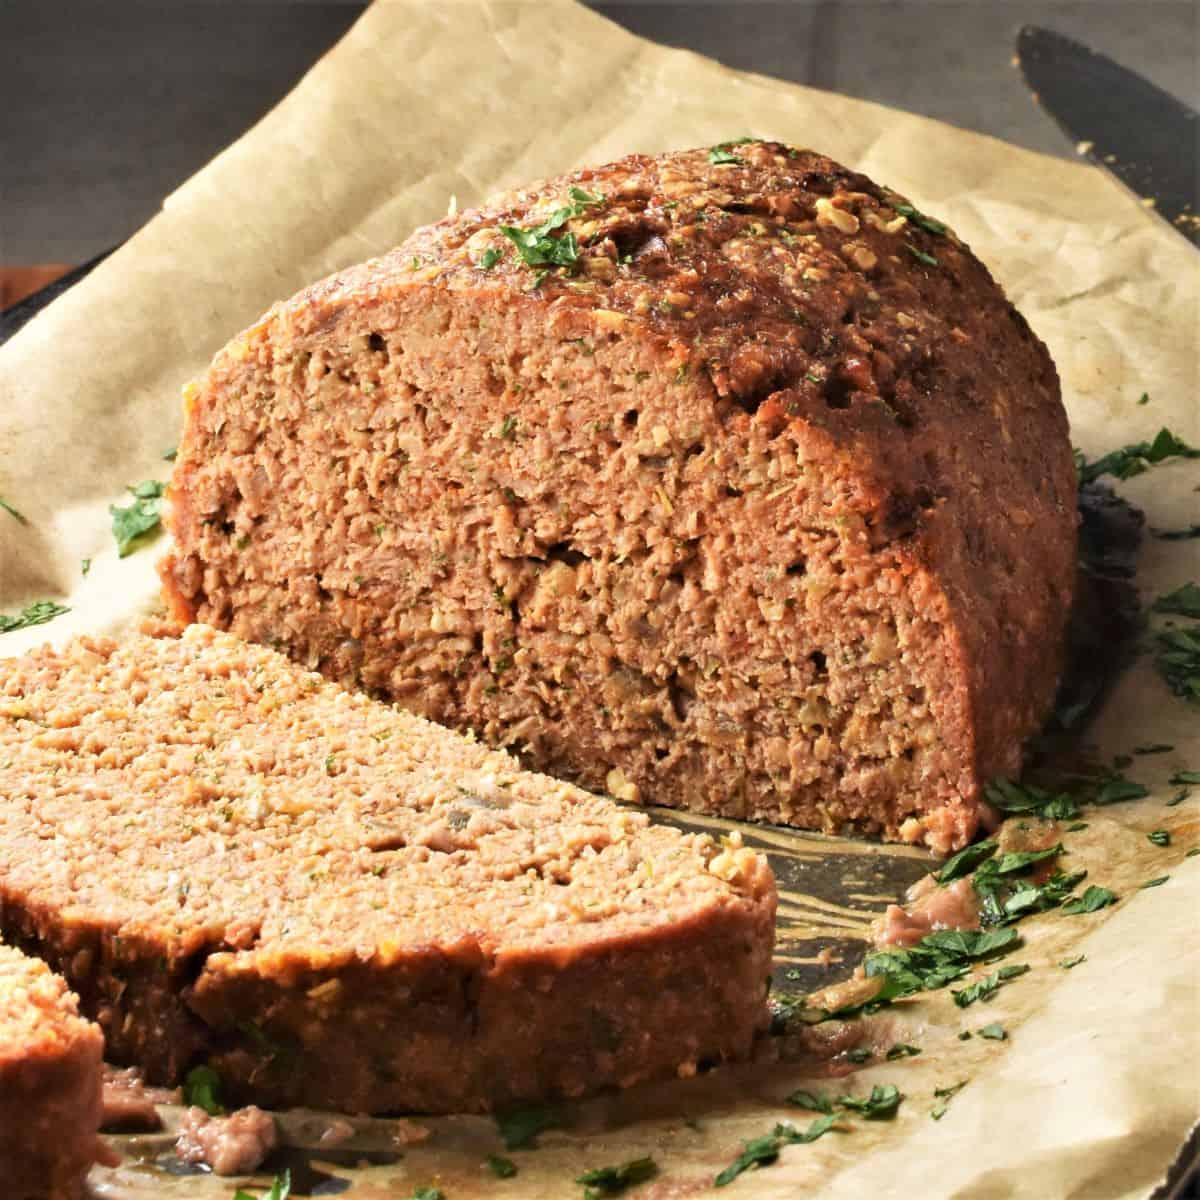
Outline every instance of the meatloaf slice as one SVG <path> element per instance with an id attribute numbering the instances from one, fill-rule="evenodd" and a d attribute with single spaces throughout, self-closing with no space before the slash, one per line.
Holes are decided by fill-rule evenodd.
<path id="1" fill-rule="evenodd" d="M 774 883 L 764 859 L 747 849 L 651 824 L 645 815 L 520 768 L 511 756 L 306 673 L 280 654 L 195 625 L 178 637 L 137 636 L 123 643 L 86 639 L 0 664 L 0 927 L 62 971 L 103 1030 L 112 1060 L 141 1067 L 152 1082 L 172 1083 L 200 1060 L 217 1068 L 230 1101 L 274 1106 L 298 1104 L 351 1111 L 472 1110 L 626 1084 L 746 1053 L 766 1016 L 765 986 L 773 944 Z"/>
<path id="2" fill-rule="evenodd" d="M 98 1027 L 80 1017 L 77 1001 L 64 982 L 43 963 L 9 946 L 0 945 L 0 1179 L 4 1200 L 71 1200 L 82 1195 L 84 1179 L 95 1159 L 101 1112 L 103 1038 Z"/>
<path id="3" fill-rule="evenodd" d="M 523 753 L 537 767 L 628 799 L 960 847 L 977 827 L 982 781 L 1017 767 L 1023 739 L 1040 726 L 1055 692 L 1075 566 L 1075 474 L 1056 372 L 1048 352 L 955 234 L 890 191 L 816 153 L 756 141 L 651 158 L 637 156 L 535 185 L 418 231 L 395 251 L 311 286 L 234 339 L 186 396 L 186 426 L 170 491 L 174 551 L 163 572 L 175 611 L 281 648 L 311 667 Z"/>

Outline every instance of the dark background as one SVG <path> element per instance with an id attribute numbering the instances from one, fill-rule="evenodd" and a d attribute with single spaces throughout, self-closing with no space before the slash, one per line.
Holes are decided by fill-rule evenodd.
<path id="1" fill-rule="evenodd" d="M 362 3 L 289 0 L 0 0 L 0 265 L 82 261 L 122 240 L 154 214 L 163 197 L 260 117 L 357 18 Z M 1192 104 L 1197 104 L 1198 6 L 1190 0 L 1095 0 L 1072 3 L 1031 0 L 919 0 L 815 2 L 811 0 L 694 0 L 687 4 L 636 0 L 592 6 L 638 34 L 701 52 L 740 67 L 916 111 L 1051 153 L 1069 154 L 1072 148 L 1031 100 L 1011 62 L 1014 31 L 1025 21 L 1056 27 L 1119 59 Z"/>

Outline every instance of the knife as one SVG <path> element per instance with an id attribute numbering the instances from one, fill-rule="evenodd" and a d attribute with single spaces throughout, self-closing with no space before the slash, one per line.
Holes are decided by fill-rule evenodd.
<path id="1" fill-rule="evenodd" d="M 1024 26 L 1017 36 L 1017 57 L 1024 78 L 1036 99 L 1075 144 L 1078 153 L 1112 174 L 1154 212 L 1200 249 L 1200 182 L 1197 175 L 1200 120 L 1196 111 L 1118 63 L 1060 34 L 1034 26 Z"/>

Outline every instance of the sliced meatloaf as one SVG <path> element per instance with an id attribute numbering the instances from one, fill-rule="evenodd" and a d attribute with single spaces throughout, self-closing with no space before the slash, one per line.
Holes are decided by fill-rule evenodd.
<path id="1" fill-rule="evenodd" d="M 982 780 L 1017 767 L 1023 739 L 1039 727 L 1054 694 L 1073 583 L 1076 475 L 1053 361 L 982 265 L 952 232 L 893 193 L 815 153 L 755 140 L 588 169 L 516 192 L 418 231 L 395 251 L 326 279 L 273 309 L 217 356 L 206 378 L 186 391 L 186 426 L 170 491 L 174 551 L 163 572 L 174 611 L 281 648 L 307 665 L 522 753 L 536 767 L 630 799 L 837 831 L 858 830 L 957 848 L 976 828 Z"/>
<path id="2" fill-rule="evenodd" d="M 336 686 L 268 649 L 195 625 L 178 637 L 139 636 L 122 643 L 85 639 L 0 665 L 0 926 L 11 941 L 32 949 L 62 972 L 103 1030 L 112 1060 L 141 1067 L 152 1082 L 171 1083 L 201 1060 L 218 1069 L 228 1101 L 358 1110 L 472 1110 L 626 1084 L 746 1053 L 766 1014 L 765 986 L 773 943 L 774 884 L 764 859 L 742 847 L 651 825 L 645 815 L 520 768 L 510 755 Z"/>
<path id="3" fill-rule="evenodd" d="M 83 1182 L 96 1156 L 101 1107 L 103 1039 L 99 1028 L 80 1017 L 77 1001 L 64 982 L 43 963 L 8 946 L 0 945 L 0 1179 L 4 1200 L 73 1200 L 83 1194 Z"/>

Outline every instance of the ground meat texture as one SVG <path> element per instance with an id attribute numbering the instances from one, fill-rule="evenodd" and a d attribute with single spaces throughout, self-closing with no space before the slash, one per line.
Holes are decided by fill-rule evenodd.
<path id="1" fill-rule="evenodd" d="M 211 1116 L 204 1110 L 194 1106 L 188 1108 L 182 1119 L 176 1144 L 176 1153 L 185 1163 L 208 1165 L 216 1175 L 243 1175 L 255 1171 L 278 1144 L 278 1133 L 274 1118 L 259 1108 L 250 1106 L 222 1116 Z"/>
<path id="2" fill-rule="evenodd" d="M 80 1017 L 77 1001 L 64 982 L 43 963 L 0 944 L 0 1178 L 4 1200 L 72 1200 L 83 1195 L 84 1180 L 98 1153 L 97 1133 L 101 1114 L 102 1038 L 99 1028 Z"/>
<path id="3" fill-rule="evenodd" d="M 120 1070 L 106 1065 L 103 1080 L 103 1094 L 102 1129 L 106 1131 L 141 1132 L 157 1130 L 163 1125 L 157 1105 L 179 1103 L 178 1090 L 147 1087 L 141 1072 L 134 1068 Z"/>
<path id="4" fill-rule="evenodd" d="M 282 649 L 310 667 L 522 753 L 533 766 L 623 798 L 834 831 L 858 830 L 950 849 L 968 842 L 978 822 L 981 780 L 1017 769 L 1022 740 L 1039 726 L 1053 698 L 1074 577 L 1075 475 L 1056 371 L 1046 350 L 965 245 L 889 191 L 815 153 L 753 141 L 716 163 L 705 150 L 627 159 L 536 185 L 419 230 L 395 251 L 318 283 L 272 310 L 218 354 L 206 378 L 185 390 L 186 423 L 169 495 L 175 547 L 163 570 L 173 610 Z M 573 237 L 578 261 L 555 269 L 528 265 L 501 227 L 530 228 L 574 211 L 549 237 Z"/>
<path id="5" fill-rule="evenodd" d="M 173 1084 L 201 1061 L 219 1072 L 225 1102 L 365 1112 L 477 1110 L 627 1084 L 747 1053 L 767 1018 L 765 990 L 774 938 L 775 885 L 764 859 L 746 848 L 651 825 L 645 815 L 520 768 L 513 757 L 307 673 L 274 651 L 195 625 L 180 636 L 81 641 L 0 663 L 0 923 L 5 934 L 61 969 L 104 1032 L 111 1061 L 141 1067 L 152 1084 Z"/>
<path id="6" fill-rule="evenodd" d="M 932 874 L 920 879 L 908 892 L 905 905 L 889 904 L 883 915 L 875 923 L 872 930 L 872 942 L 878 949 L 891 946 L 910 947 L 917 944 L 930 933 L 943 929 L 962 930 L 976 930 L 980 928 L 979 900 L 970 877 L 962 878 L 945 885 L 940 885 Z"/>

